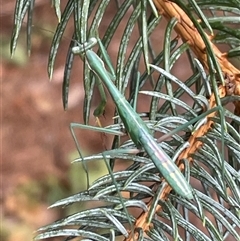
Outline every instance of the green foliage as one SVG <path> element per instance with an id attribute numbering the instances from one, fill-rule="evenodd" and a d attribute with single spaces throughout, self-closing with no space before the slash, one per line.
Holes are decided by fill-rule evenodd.
<path id="1" fill-rule="evenodd" d="M 88 125 L 93 90 L 97 76 L 90 69 L 83 54 L 84 70 L 83 75 L 85 92 L 84 111 L 84 125 L 73 124 L 70 126 L 96 130 L 115 135 L 112 150 L 83 158 L 78 146 L 79 156 L 74 162 L 81 162 L 85 165 L 92 160 L 104 160 L 110 173 L 95 180 L 88 189 L 54 203 L 51 207 L 66 206 L 71 204 L 88 202 L 99 203 L 99 207 L 79 211 L 74 214 L 39 229 L 40 234 L 35 239 L 42 239 L 51 237 L 66 236 L 68 240 L 77 236 L 85 238 L 84 240 L 114 240 L 118 237 L 122 240 L 135 232 L 139 236 L 134 240 L 189 240 L 193 237 L 197 240 L 239 240 L 240 218 L 240 143 L 240 136 L 239 132 L 240 118 L 229 110 L 227 103 L 240 100 L 239 96 L 228 96 L 221 99 L 218 95 L 218 86 L 224 77 L 213 50 L 206 37 L 204 39 L 210 68 L 209 73 L 205 71 L 201 63 L 193 57 L 193 53 L 188 43 L 182 43 L 179 38 L 173 36 L 176 19 L 171 19 L 165 27 L 162 50 L 152 42 L 152 37 L 158 30 L 164 16 L 157 15 L 153 2 L 144 0 L 136 1 L 127 0 L 120 3 L 116 0 L 115 14 L 101 40 L 103 47 L 107 49 L 124 18 L 128 20 L 118 45 L 118 56 L 114 67 L 116 87 L 124 96 L 129 86 L 130 91 L 128 100 L 134 107 L 139 98 L 152 97 L 151 104 L 147 111 L 139 114 L 152 132 L 163 141 L 159 144 L 175 162 L 181 152 L 187 148 L 189 137 L 208 121 L 207 116 L 217 110 L 218 115 L 211 117 L 213 124 L 198 140 L 203 144 L 181 162 L 185 165 L 184 176 L 190 179 L 194 190 L 194 200 L 190 201 L 172 192 L 162 199 L 166 185 L 150 159 L 143 150 L 139 151 L 131 140 L 120 141 L 119 135 L 124 135 L 122 121 L 117 117 L 113 125 L 103 128 L 95 128 Z M 48 71 L 51 79 L 58 48 L 68 22 L 73 18 L 75 28 L 66 58 L 66 66 L 63 79 L 63 105 L 67 108 L 70 74 L 74 59 L 72 48 L 88 41 L 90 37 L 98 37 L 101 24 L 111 1 L 75 1 L 69 0 L 60 18 L 60 1 L 54 1 L 59 23 L 54 36 L 49 56 Z M 227 56 L 234 57 L 239 64 L 239 35 L 240 13 L 238 0 L 224 1 L 220 0 L 204 1 L 175 1 L 192 19 L 198 31 L 204 35 L 204 31 L 216 34 L 212 42 L 229 45 Z M 28 48 L 30 52 L 31 21 L 34 7 L 34 1 L 17 0 L 14 27 L 10 53 L 14 53 L 24 16 L 28 13 Z M 187 79 L 181 80 L 171 73 L 181 56 L 188 56 L 183 65 L 190 66 L 192 73 Z M 147 230 L 141 225 L 136 227 L 135 223 L 142 217 L 131 211 L 133 207 L 147 214 L 143 224 L 151 224 Z M 129 160 L 129 166 L 124 170 L 113 172 L 115 160 Z M 212 108 L 208 103 L 212 90 L 215 95 L 217 106 Z M 135 39 L 135 44 L 131 47 L 130 42 L 133 32 L 137 27 L 139 34 Z M 149 82 L 153 84 L 153 89 L 149 91 L 140 90 Z M 186 102 L 186 93 L 190 101 Z M 159 204 L 163 209 L 156 209 Z M 102 57 L 100 50 L 97 54 Z M 201 24 L 196 20 L 201 19 Z M 191 157 L 193 162 L 188 162 Z"/>

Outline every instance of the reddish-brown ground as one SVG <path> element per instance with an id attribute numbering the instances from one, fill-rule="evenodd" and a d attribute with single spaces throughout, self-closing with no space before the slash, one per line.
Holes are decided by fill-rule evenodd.
<path id="1" fill-rule="evenodd" d="M 1 136 L 2 140 L 1 163 L 1 202 L 3 222 L 3 230 L 1 240 L 6 241 L 16 240 L 20 241 L 27 240 L 32 240 L 34 230 L 54 220 L 60 216 L 61 212 L 46 210 L 50 203 L 72 192 L 72 183 L 68 180 L 71 155 L 76 151 L 75 145 L 69 130 L 69 123 L 74 122 L 82 122 L 82 107 L 84 95 L 81 79 L 81 69 L 75 68 L 72 78 L 68 111 L 64 112 L 61 98 L 62 78 L 66 52 L 70 39 L 65 38 L 57 58 L 53 80 L 49 82 L 47 71 L 48 52 L 51 44 L 52 33 L 33 28 L 32 51 L 30 58 L 26 57 L 25 30 L 24 26 L 20 37 L 16 53 L 12 60 L 9 57 L 9 45 L 12 29 L 12 20 L 15 1 L 9 1 L 2 4 L 1 23 L 2 34 L 1 39 L 1 114 Z M 57 23 L 56 17 L 49 3 L 40 3 L 35 12 L 35 24 L 45 29 L 54 29 Z M 102 147 L 100 136 L 95 132 L 85 132 L 81 134 L 84 138 L 81 142 L 81 147 L 85 152 L 100 151 Z M 51 191 L 56 189 L 61 191 L 56 197 Z M 45 15 L 47 10 L 50 15 Z M 92 118 L 92 125 L 95 120 Z"/>

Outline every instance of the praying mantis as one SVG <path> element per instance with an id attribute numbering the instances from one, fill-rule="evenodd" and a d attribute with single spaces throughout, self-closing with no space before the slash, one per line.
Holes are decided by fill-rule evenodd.
<path id="1" fill-rule="evenodd" d="M 138 115 L 130 104 L 119 91 L 112 81 L 110 73 L 106 69 L 104 63 L 100 57 L 91 49 L 98 41 L 95 37 L 89 39 L 89 41 L 79 46 L 73 48 L 72 51 L 75 54 L 85 55 L 89 68 L 93 71 L 98 78 L 103 82 L 115 103 L 118 113 L 124 125 L 127 132 L 136 146 L 144 149 L 158 170 L 176 193 L 188 199 L 192 199 L 193 197 L 192 189 L 189 183 L 188 183 L 179 169 L 173 162 L 171 159 L 157 143 L 151 133 L 150 130 L 140 116 Z M 103 56 L 106 56 L 106 50 L 103 50 L 104 53 Z"/>

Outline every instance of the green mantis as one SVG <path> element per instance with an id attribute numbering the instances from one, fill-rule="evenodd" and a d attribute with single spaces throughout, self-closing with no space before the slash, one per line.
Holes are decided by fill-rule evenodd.
<path id="1" fill-rule="evenodd" d="M 172 161 L 169 157 L 156 142 L 151 134 L 149 129 L 145 123 L 135 111 L 129 103 L 119 91 L 116 87 L 112 81 L 109 73 L 106 69 L 103 62 L 100 58 L 95 52 L 90 49 L 95 41 L 94 38 L 90 38 L 91 41 L 82 46 L 73 48 L 73 53 L 80 54 L 85 50 L 85 56 L 87 60 L 89 67 L 99 78 L 104 84 L 108 90 L 111 96 L 114 101 L 119 115 L 128 133 L 132 140 L 138 148 L 143 148 L 149 156 L 157 168 L 166 180 L 176 193 L 188 199 L 192 199 L 193 197 L 192 191 L 191 187 L 182 174 L 178 168 Z"/>

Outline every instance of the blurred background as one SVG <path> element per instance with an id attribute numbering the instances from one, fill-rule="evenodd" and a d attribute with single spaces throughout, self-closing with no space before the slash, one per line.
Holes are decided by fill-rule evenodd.
<path id="1" fill-rule="evenodd" d="M 26 49 L 26 26 L 23 26 L 16 51 L 12 59 L 10 55 L 9 47 L 13 25 L 13 15 L 16 1 L 10 0 L 2 2 L 0 18 L 1 26 L 1 90 L 2 136 L 1 175 L 2 185 L 1 190 L 2 229 L 0 240 L 5 241 L 31 241 L 36 229 L 66 215 L 80 207 L 72 207 L 68 209 L 59 209 L 47 210 L 47 207 L 56 201 L 86 188 L 85 174 L 80 164 L 71 165 L 71 161 L 78 156 L 69 128 L 70 122 L 79 122 L 83 123 L 82 112 L 84 93 L 81 77 L 82 73 L 80 66 L 81 61 L 76 58 L 71 79 L 68 111 L 64 111 L 62 104 L 62 82 L 66 52 L 70 43 L 73 30 L 73 24 L 69 23 L 57 56 L 53 78 L 50 83 L 47 72 L 48 55 L 54 31 L 57 25 L 57 18 L 50 2 L 41 0 L 36 1 L 33 19 L 32 48 L 29 58 Z M 101 133 L 83 130 L 77 130 L 77 136 L 84 154 L 97 153 L 110 146 L 111 137 L 107 139 Z M 114 60 L 118 50 L 117 46 L 128 19 L 127 18 L 115 36 L 108 50 Z M 91 171 L 90 178 L 93 180 L 104 174 L 106 170 L 103 164 L 94 163 L 90 165 Z M 188 67 L 176 64 L 171 72 L 181 79 L 186 79 L 190 74 Z M 115 6 L 114 3 L 108 7 L 108 11 L 101 25 L 100 34 L 105 32 L 110 20 L 114 15 Z M 110 124 L 113 113 L 113 106 L 110 99 L 106 109 L 106 116 L 100 120 L 103 125 Z M 160 26 L 154 40 L 156 48 L 162 49 L 163 33 Z M 96 90 L 93 101 L 93 111 L 98 102 L 98 93 Z M 138 102 L 141 110 L 147 103 L 145 98 L 143 102 Z M 89 121 L 93 125 L 97 125 L 94 117 Z M 132 45 L 138 36 L 133 33 Z M 185 55 L 177 61 L 184 63 Z M 62 8 L 67 1 L 61 1 Z"/>
<path id="2" fill-rule="evenodd" d="M 26 26 L 23 26 L 16 51 L 12 59 L 10 55 L 10 43 L 13 26 L 13 20 L 15 0 L 1 2 L 1 37 L 1 92 L 2 100 L 1 109 L 2 117 L 1 136 L 2 140 L 1 163 L 1 226 L 1 241 L 31 241 L 36 229 L 66 215 L 66 212 L 71 212 L 75 210 L 47 210 L 48 206 L 54 202 L 69 195 L 86 188 L 85 176 L 80 164 L 71 165 L 71 161 L 77 156 L 76 148 L 69 129 L 69 123 L 74 122 L 82 122 L 82 108 L 84 93 L 81 78 L 80 60 L 76 60 L 76 67 L 72 74 L 68 110 L 64 111 L 62 105 L 62 80 L 67 49 L 70 42 L 73 28 L 70 23 L 65 33 L 57 59 L 53 78 L 50 83 L 47 73 L 47 67 L 48 55 L 54 31 L 57 25 L 57 19 L 50 1 L 36 1 L 36 6 L 34 12 L 34 22 L 32 37 L 32 50 L 29 58 L 26 49 Z M 80 140 L 80 145 L 85 154 L 103 151 L 101 134 L 89 131 L 77 131 L 79 140 L 83 136 L 84 142 Z M 106 171 L 103 165 L 95 163 L 91 172 L 91 178 L 95 179 Z M 95 125 L 95 121 L 92 117 L 91 124 Z M 63 6 L 68 1 L 60 1 Z"/>

